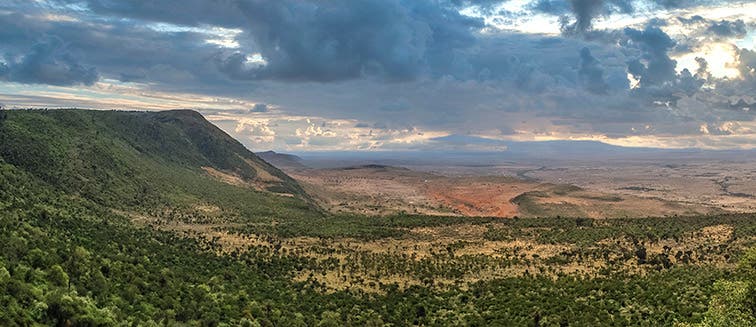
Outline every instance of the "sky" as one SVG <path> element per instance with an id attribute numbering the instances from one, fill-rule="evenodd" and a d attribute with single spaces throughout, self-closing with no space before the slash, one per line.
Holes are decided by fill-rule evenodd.
<path id="1" fill-rule="evenodd" d="M 671 148 L 756 149 L 756 1 L 676 0 L 185 0 L 0 0 L 0 103 L 6 108 L 80 108 L 140 110 L 194 109 L 253 150 L 304 151 L 335 151 L 506 150 L 507 141 L 590 140 L 625 146 Z"/>

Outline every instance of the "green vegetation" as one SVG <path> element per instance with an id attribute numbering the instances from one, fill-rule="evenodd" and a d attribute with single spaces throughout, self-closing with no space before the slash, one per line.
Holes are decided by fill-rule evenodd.
<path id="1" fill-rule="evenodd" d="M 189 211 L 198 204 L 209 204 L 227 209 L 231 215 L 247 217 L 310 216 L 314 212 L 305 193 L 296 182 L 279 170 L 263 161 L 194 111 L 144 112 L 119 112 L 72 110 L 33 110 L 29 111 L 6 111 L 6 119 L 0 124 L 0 154 L 5 161 L 64 192 L 77 195 L 107 207 L 128 210 L 167 208 Z M 281 181 L 265 183 L 265 187 L 296 195 L 296 198 L 282 197 L 270 192 L 255 192 L 219 181 L 207 175 L 201 167 L 208 167 L 237 176 L 244 181 L 254 182 L 255 176 L 264 173 L 277 177 Z"/>
<path id="2" fill-rule="evenodd" d="M 714 293 L 709 308 L 705 314 L 702 322 L 695 325 L 698 326 L 752 326 L 756 325 L 756 248 L 753 248 L 743 255 L 738 268 L 739 273 L 735 279 L 717 281 L 714 286 Z"/>
<path id="3" fill-rule="evenodd" d="M 401 215 L 387 217 L 327 216 L 313 206 L 296 182 L 263 162 L 193 112 L 132 113 L 67 110 L 63 111 L 2 111 L 0 129 L 0 323 L 5 326 L 50 325 L 102 326 L 119 325 L 371 326 L 394 325 L 649 325 L 698 324 L 710 326 L 753 324 L 755 310 L 756 251 L 750 249 L 756 239 L 755 215 L 598 220 L 575 218 L 512 219 L 426 217 Z M 537 246 L 564 246 L 553 256 L 497 249 L 498 256 L 464 253 L 477 246 L 513 240 Z M 186 238 L 170 228 L 184 226 L 209 226 L 209 230 L 266 239 L 231 248 L 209 234 Z M 263 188 L 224 183 L 201 169 L 207 166 L 254 183 L 261 169 L 279 179 Z M 430 255 L 415 258 L 399 252 L 354 249 L 370 242 L 381 244 L 428 244 Z M 714 246 L 696 242 L 711 236 L 696 234 L 705 229 L 724 225 L 731 229 Z M 481 231 L 480 240 L 443 243 L 435 239 L 469 229 Z M 566 273 L 570 265 L 600 263 L 594 271 Z M 349 281 L 344 288 L 329 288 L 329 273 Z M 481 279 L 481 272 L 516 270 L 518 272 Z M 417 229 L 438 232 L 422 240 Z M 146 217 L 148 224 L 134 223 L 135 217 Z M 409 283 L 383 278 L 396 275 Z M 371 292 L 364 286 L 378 279 Z M 295 196 L 281 196 L 267 188 Z M 296 242 L 311 242 L 308 248 Z"/>

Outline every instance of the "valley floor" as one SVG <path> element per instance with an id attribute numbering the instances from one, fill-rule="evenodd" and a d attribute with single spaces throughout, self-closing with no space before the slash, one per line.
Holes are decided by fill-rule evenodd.
<path id="1" fill-rule="evenodd" d="M 756 210 L 756 192 L 751 181 L 756 179 L 756 167 L 753 163 L 711 162 L 680 164 L 663 164 L 657 163 L 629 163 L 613 165 L 562 163 L 538 167 L 519 164 L 465 167 L 436 165 L 432 166 L 407 165 L 408 168 L 379 165 L 362 165 L 334 168 L 283 167 L 291 176 L 298 180 L 323 207 L 334 213 L 353 213 L 376 215 L 401 213 L 464 216 L 521 217 L 547 217 L 551 216 L 605 218 L 687 215 L 733 212 L 748 212 Z"/>

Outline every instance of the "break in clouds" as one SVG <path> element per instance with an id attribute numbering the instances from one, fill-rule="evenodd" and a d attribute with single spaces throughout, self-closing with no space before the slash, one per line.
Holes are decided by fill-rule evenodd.
<path id="1" fill-rule="evenodd" d="M 66 106 L 139 109 L 194 108 L 254 149 L 308 150 L 401 149 L 443 148 L 444 136 L 465 135 L 474 150 L 491 140 L 594 139 L 616 144 L 666 147 L 751 148 L 756 142 L 756 98 L 756 50 L 754 46 L 755 5 L 747 1 L 576 0 L 568 1 L 379 0 L 277 1 L 245 0 L 128 1 L 124 0 L 62 0 L 8 1 L 0 5 L 0 101 L 9 107 Z"/>

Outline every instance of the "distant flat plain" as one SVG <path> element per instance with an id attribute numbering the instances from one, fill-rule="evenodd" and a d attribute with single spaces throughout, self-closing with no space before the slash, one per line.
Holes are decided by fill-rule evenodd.
<path id="1" fill-rule="evenodd" d="M 602 158 L 598 156 L 582 159 L 497 158 L 493 156 L 458 156 L 444 161 L 397 155 L 335 157 L 320 154 L 313 156 L 302 155 L 301 163 L 308 167 L 282 167 L 320 199 L 325 207 L 336 212 L 355 212 L 367 214 L 384 214 L 396 212 L 449 215 L 510 217 L 517 216 L 582 216 L 597 218 L 680 215 L 725 212 L 756 212 L 756 161 L 749 157 L 716 158 L 709 155 L 651 155 Z"/>

